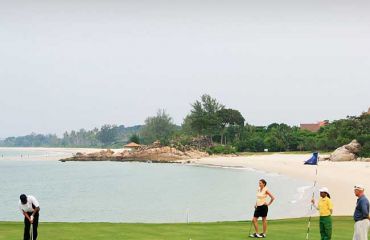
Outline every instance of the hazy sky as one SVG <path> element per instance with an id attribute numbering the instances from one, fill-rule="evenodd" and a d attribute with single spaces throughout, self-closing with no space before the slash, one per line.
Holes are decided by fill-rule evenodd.
<path id="1" fill-rule="evenodd" d="M 259 125 L 280 122 L 296 125 L 302 122 L 314 122 L 325 119 L 332 120 L 359 114 L 370 106 L 370 1 L 287 0 L 193 1 L 188 0 L 150 1 L 106 1 L 59 0 L 55 1 L 19 1 L 14 0 L 0 2 L 0 138 L 15 135 L 24 135 L 32 132 L 61 134 L 67 130 L 84 128 L 89 129 L 105 123 L 131 125 L 142 124 L 147 116 L 154 115 L 159 108 L 165 108 L 178 125 L 190 110 L 190 104 L 207 92 L 228 107 L 240 110 L 249 123 Z"/>

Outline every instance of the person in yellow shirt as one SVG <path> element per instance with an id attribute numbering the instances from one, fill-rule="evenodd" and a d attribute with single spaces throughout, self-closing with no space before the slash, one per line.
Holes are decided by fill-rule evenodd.
<path id="1" fill-rule="evenodd" d="M 331 240 L 332 230 L 332 221 L 331 216 L 333 212 L 333 205 L 330 196 L 328 188 L 324 187 L 323 187 L 319 189 L 320 195 L 320 199 L 317 206 L 315 205 L 315 201 L 313 198 L 312 201 L 311 201 L 314 207 L 318 210 L 319 210 L 320 216 L 320 230 L 321 240 Z"/>
<path id="2" fill-rule="evenodd" d="M 255 232 L 254 234 L 250 234 L 249 237 L 256 238 L 264 238 L 266 237 L 267 227 L 267 220 L 268 206 L 270 206 L 275 199 L 275 198 L 266 186 L 267 182 L 263 179 L 259 179 L 259 186 L 257 190 L 256 196 L 257 198 L 255 206 L 254 216 L 253 217 L 252 222 L 254 226 Z M 262 217 L 263 228 L 263 232 L 262 233 L 258 233 L 258 217 Z M 267 201 L 267 197 L 269 197 L 271 201 L 267 202 Z"/>

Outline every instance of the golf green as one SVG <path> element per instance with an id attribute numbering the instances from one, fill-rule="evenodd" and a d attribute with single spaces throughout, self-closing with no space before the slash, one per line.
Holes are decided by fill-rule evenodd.
<path id="1" fill-rule="evenodd" d="M 250 226 L 250 222 L 228 222 L 206 223 L 176 224 L 138 224 L 116 223 L 47 223 L 41 222 L 39 226 L 39 240 L 94 240 L 103 239 L 116 240 L 118 239 L 147 240 L 226 240 L 249 239 L 248 234 Z M 294 219 L 274 220 L 269 221 L 269 226 L 267 238 L 277 240 L 294 240 L 305 239 L 307 228 L 307 218 Z M 339 240 L 347 240 L 352 238 L 353 230 L 353 221 L 351 217 L 333 217 L 333 234 L 332 239 Z M 0 240 L 17 240 L 22 239 L 23 229 L 23 222 L 0 222 Z M 318 218 L 313 218 L 311 224 L 310 239 L 320 239 L 318 224 Z"/>

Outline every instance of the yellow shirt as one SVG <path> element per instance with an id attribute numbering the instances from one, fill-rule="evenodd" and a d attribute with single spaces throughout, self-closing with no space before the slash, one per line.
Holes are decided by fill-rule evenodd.
<path id="1" fill-rule="evenodd" d="M 320 214 L 320 216 L 330 216 L 331 214 L 331 210 L 333 210 L 333 205 L 331 199 L 327 197 L 323 198 L 320 198 L 319 202 L 318 203 L 318 207 Z"/>
<path id="2" fill-rule="evenodd" d="M 261 191 L 260 188 L 258 188 L 256 196 L 257 196 L 257 203 L 256 201 L 257 206 L 261 206 L 265 204 L 266 202 L 267 196 L 268 196 L 266 192 L 268 191 L 268 188 L 266 187 L 264 187 Z"/>

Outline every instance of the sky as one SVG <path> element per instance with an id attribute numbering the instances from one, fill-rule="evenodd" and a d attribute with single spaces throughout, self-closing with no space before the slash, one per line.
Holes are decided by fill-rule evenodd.
<path id="1" fill-rule="evenodd" d="M 165 109 L 178 125 L 190 111 L 192 103 L 205 93 L 209 94 L 227 107 L 239 110 L 249 124 L 266 125 L 275 122 L 283 122 L 291 125 L 344 118 L 348 115 L 358 115 L 370 107 L 370 1 L 316 0 L 307 1 L 297 0 L 226 0 L 203 1 L 183 0 L 134 1 L 90 0 L 19 1 L 13 0 L 0 3 L 0 138 L 37 133 L 54 133 L 60 135 L 66 131 L 99 127 L 104 124 L 116 124 L 128 126 L 143 124 L 147 117 L 155 115 L 158 109 Z"/>

